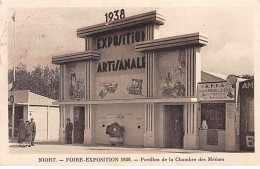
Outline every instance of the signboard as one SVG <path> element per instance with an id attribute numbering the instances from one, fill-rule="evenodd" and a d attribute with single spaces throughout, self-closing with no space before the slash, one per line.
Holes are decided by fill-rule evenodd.
<path id="1" fill-rule="evenodd" d="M 247 96 L 245 95 L 253 97 L 254 95 L 254 79 L 249 79 L 251 80 L 247 80 L 243 82 L 240 82 L 239 85 L 240 95 Z"/>
<path id="2" fill-rule="evenodd" d="M 236 104 L 234 103 L 226 103 L 226 110 L 227 118 L 232 119 L 235 117 L 237 111 L 236 108 Z"/>
<path id="3" fill-rule="evenodd" d="M 226 82 L 219 82 L 215 83 L 208 83 L 198 84 L 198 97 L 199 101 L 207 101 L 230 100 L 235 100 L 235 87 L 231 85 L 230 85 Z"/>

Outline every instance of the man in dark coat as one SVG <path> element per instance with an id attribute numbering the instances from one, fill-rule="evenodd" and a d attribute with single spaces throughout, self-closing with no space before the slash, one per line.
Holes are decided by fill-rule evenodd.
<path id="1" fill-rule="evenodd" d="M 32 133 L 32 137 L 31 146 L 34 146 L 34 142 L 36 134 L 36 123 L 35 123 L 33 118 L 31 118 L 31 123 L 33 128 Z"/>
<path id="2" fill-rule="evenodd" d="M 65 130 L 66 132 L 66 136 L 67 144 L 72 144 L 72 138 L 73 124 L 71 123 L 69 118 L 67 118 L 67 122 Z"/>

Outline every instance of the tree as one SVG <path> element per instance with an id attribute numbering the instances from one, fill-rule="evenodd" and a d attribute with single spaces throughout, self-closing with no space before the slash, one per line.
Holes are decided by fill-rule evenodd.
<path id="1" fill-rule="evenodd" d="M 244 75 L 240 75 L 240 78 L 249 79 L 253 79 L 254 77 L 254 75 L 246 74 L 242 74 Z"/>
<path id="2" fill-rule="evenodd" d="M 26 71 L 26 65 L 22 64 L 19 64 L 16 68 L 16 74 L 15 72 L 16 78 L 16 80 L 14 84 L 16 90 L 22 90 L 27 88 L 31 85 L 28 82 L 32 81 L 31 80 L 30 73 Z M 13 83 L 13 70 L 9 70 L 8 77 L 8 83 Z"/>
<path id="3" fill-rule="evenodd" d="M 18 64 L 20 65 L 16 67 L 15 77 L 16 75 L 15 82 L 15 90 L 30 90 L 30 91 L 47 97 L 52 98 L 57 100 L 59 97 L 59 82 L 60 74 L 59 67 L 51 68 L 47 66 L 43 67 L 37 66 L 30 72 L 27 71 L 27 67 L 23 64 Z M 8 75 L 8 83 L 12 83 L 13 81 L 13 70 L 9 70 Z"/>

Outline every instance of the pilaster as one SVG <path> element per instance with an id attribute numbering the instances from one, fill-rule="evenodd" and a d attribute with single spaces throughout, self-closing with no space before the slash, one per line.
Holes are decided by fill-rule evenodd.
<path id="1" fill-rule="evenodd" d="M 144 147 L 153 147 L 155 146 L 154 129 L 154 103 L 148 103 L 146 104 L 145 105 L 145 126 L 144 143 Z"/>
<path id="2" fill-rule="evenodd" d="M 84 144 L 95 144 L 95 114 L 93 110 L 94 106 L 92 105 L 86 105 L 85 108 L 85 123 L 84 140 Z"/>

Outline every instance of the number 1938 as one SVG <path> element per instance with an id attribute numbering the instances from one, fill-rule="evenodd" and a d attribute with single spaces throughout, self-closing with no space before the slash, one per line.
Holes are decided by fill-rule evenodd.
<path id="1" fill-rule="evenodd" d="M 110 22 L 111 21 L 120 19 L 125 18 L 125 13 L 124 9 L 120 9 L 122 10 L 115 10 L 114 12 L 110 12 L 105 14 L 106 20 L 106 22 Z"/>

